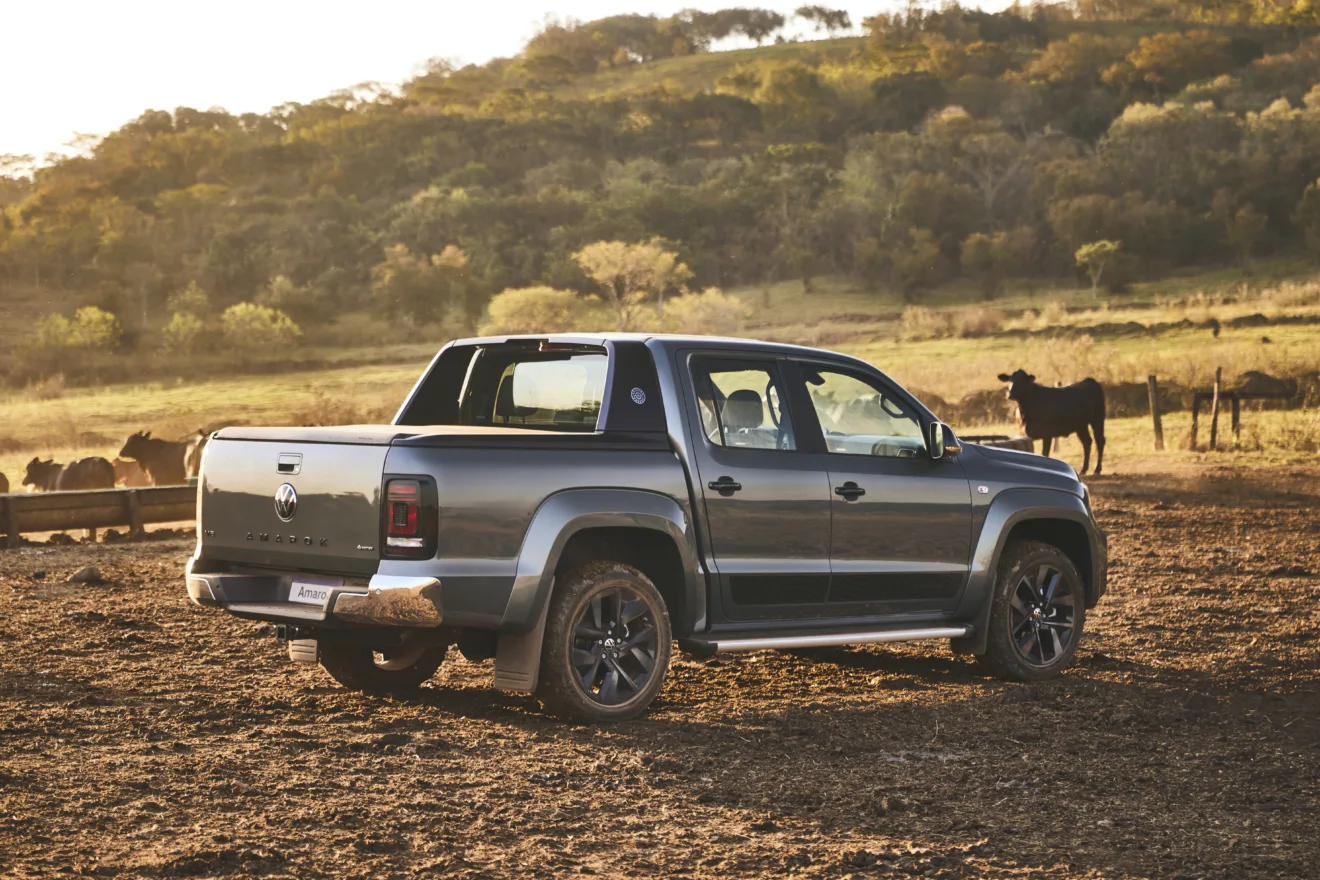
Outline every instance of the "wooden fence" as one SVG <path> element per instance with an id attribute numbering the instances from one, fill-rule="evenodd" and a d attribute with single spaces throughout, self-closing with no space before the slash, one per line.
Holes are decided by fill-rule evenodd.
<path id="1" fill-rule="evenodd" d="M 198 489 L 191 486 L 167 486 L 144 488 L 0 495 L 0 534 L 5 535 L 3 547 L 18 547 L 22 533 L 126 526 L 132 534 L 140 532 L 146 524 L 195 520 Z"/>

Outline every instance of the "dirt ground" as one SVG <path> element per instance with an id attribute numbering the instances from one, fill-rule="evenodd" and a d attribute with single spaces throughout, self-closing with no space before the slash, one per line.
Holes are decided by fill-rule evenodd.
<path id="1" fill-rule="evenodd" d="M 373 699 L 343 691 L 318 669 L 292 665 L 260 626 L 190 605 L 180 582 L 188 541 L 25 549 L 0 554 L 0 876 L 549 877 L 569 874 L 684 877 L 1320 877 L 1320 469 L 1112 477 L 1093 482 L 1099 518 L 1112 537 L 1111 593 L 1091 616 L 1075 668 L 1058 681 L 1034 686 L 1000 684 L 941 644 L 679 660 L 655 709 L 644 720 L 598 729 L 543 718 L 533 700 L 490 690 L 489 668 L 452 657 L 416 700 Z M 109 583 L 75 587 L 65 577 L 89 562 L 99 566 Z"/>

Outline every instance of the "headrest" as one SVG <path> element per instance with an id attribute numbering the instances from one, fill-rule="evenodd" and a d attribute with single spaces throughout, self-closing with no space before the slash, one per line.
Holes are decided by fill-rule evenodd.
<path id="1" fill-rule="evenodd" d="M 750 389 L 741 389 L 732 392 L 725 401 L 722 413 L 722 419 L 726 430 L 745 430 L 759 428 L 763 422 L 763 403 L 759 393 Z"/>

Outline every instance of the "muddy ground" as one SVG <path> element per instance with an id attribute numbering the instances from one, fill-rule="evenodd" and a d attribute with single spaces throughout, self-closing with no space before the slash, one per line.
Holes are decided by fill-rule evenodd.
<path id="1" fill-rule="evenodd" d="M 1320 877 L 1320 471 L 1214 472 L 1205 478 L 1123 477 L 1095 481 L 1098 513 L 1112 540 L 1111 594 L 1092 615 L 1076 667 L 1058 682 L 1032 686 L 1000 684 L 942 644 L 679 660 L 657 706 L 645 720 L 595 730 L 543 718 L 533 700 L 488 689 L 489 667 L 452 658 L 416 700 L 375 699 L 343 691 L 317 668 L 293 666 L 259 626 L 189 605 L 180 580 L 187 541 L 0 551 L 0 876 L 545 877 L 569 874 L 686 877 Z M 64 578 L 87 562 L 100 566 L 109 583 L 76 588 Z"/>

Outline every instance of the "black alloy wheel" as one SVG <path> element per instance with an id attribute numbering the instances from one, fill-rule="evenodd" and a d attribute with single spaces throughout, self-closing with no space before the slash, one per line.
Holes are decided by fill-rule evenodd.
<path id="1" fill-rule="evenodd" d="M 636 717 L 646 710 L 662 687 L 670 659 L 672 633 L 666 604 L 658 589 L 647 576 L 633 566 L 608 560 L 589 564 L 556 578 L 544 634 L 537 695 L 548 710 L 563 717 L 592 722 L 620 721 Z"/>
<path id="2" fill-rule="evenodd" d="M 658 636 L 653 613 L 641 596 L 632 589 L 620 586 L 598 593 L 582 609 L 574 625 L 571 661 L 583 691 L 592 700 L 607 706 L 615 706 L 629 701 L 644 691 L 655 669 L 658 651 Z"/>
<path id="3" fill-rule="evenodd" d="M 1015 647 L 1023 660 L 1033 667 L 1047 668 L 1058 662 L 1066 654 L 1074 635 L 1075 611 L 1077 599 L 1060 569 L 1043 561 L 1018 578 L 1010 600 L 1010 629 Z"/>
<path id="4" fill-rule="evenodd" d="M 1015 681 L 1042 681 L 1055 677 L 1071 664 L 1084 630 L 1086 611 L 1086 597 L 1084 583 L 1073 560 L 1060 549 L 1043 541 L 1016 541 L 1003 550 L 992 593 L 985 652 L 977 659 L 998 677 Z"/>

